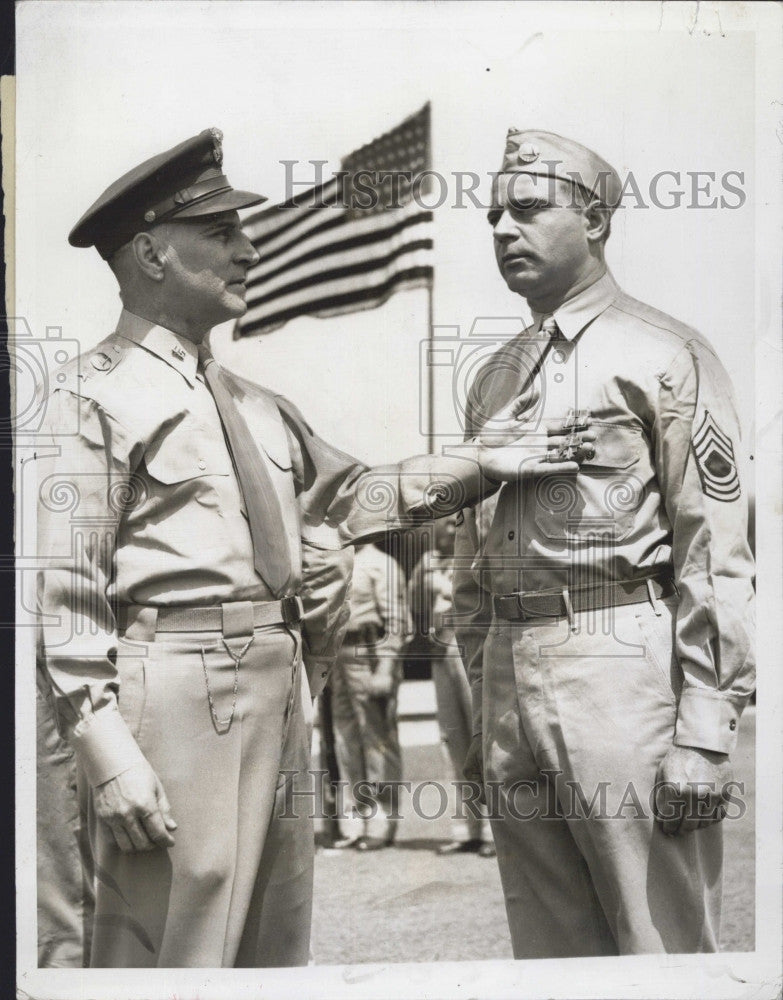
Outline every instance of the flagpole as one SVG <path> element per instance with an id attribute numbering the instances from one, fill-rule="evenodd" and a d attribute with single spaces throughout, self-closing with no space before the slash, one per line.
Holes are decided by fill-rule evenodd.
<path id="1" fill-rule="evenodd" d="M 435 454 L 434 403 L 434 375 L 433 354 L 433 302 L 434 280 L 434 267 L 428 284 L 427 305 L 427 349 L 426 353 L 427 369 L 427 426 L 428 454 Z"/>

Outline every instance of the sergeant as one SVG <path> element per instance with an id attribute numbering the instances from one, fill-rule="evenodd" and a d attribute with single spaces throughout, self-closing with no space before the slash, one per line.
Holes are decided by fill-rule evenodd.
<path id="1" fill-rule="evenodd" d="M 455 600 L 459 638 L 473 693 L 473 738 L 465 776 L 484 775 L 514 951 L 516 958 L 714 951 L 719 947 L 723 820 L 739 719 L 753 687 L 753 566 L 747 542 L 746 492 L 736 467 L 740 433 L 729 380 L 710 344 L 694 330 L 623 293 L 607 269 L 603 252 L 622 187 L 616 171 L 593 151 L 553 133 L 511 129 L 489 215 L 498 267 L 509 288 L 528 300 L 534 323 L 501 348 L 477 377 L 469 404 L 467 434 L 474 435 L 491 414 L 533 377 L 541 399 L 527 417 L 558 420 L 575 434 L 589 417 L 595 434 L 594 453 L 569 480 L 558 474 L 506 483 L 487 508 L 467 509 L 456 543 Z"/>
<path id="2" fill-rule="evenodd" d="M 114 331 L 93 350 L 54 375 L 47 411 L 48 447 L 39 448 L 39 591 L 44 663 L 62 733 L 75 751 L 97 876 L 91 965 L 104 967 L 281 966 L 308 962 L 314 833 L 308 816 L 286 814 L 289 782 L 307 785 L 310 698 L 323 684 L 344 628 L 349 559 L 339 548 L 413 517 L 433 517 L 482 495 L 489 486 L 481 467 L 497 480 L 516 473 L 507 449 L 478 443 L 471 457 L 423 457 L 371 471 L 318 438 L 290 402 L 218 366 L 204 341 L 212 326 L 244 314 L 246 271 L 259 257 L 241 229 L 237 210 L 263 201 L 263 196 L 233 189 L 222 171 L 221 134 L 212 128 L 139 165 L 109 187 L 74 227 L 68 240 L 75 247 L 96 247 L 118 280 L 123 308 Z"/>

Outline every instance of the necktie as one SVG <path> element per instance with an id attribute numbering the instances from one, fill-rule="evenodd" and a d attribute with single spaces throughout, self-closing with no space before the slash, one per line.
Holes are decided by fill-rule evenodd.
<path id="1" fill-rule="evenodd" d="M 528 355 L 532 363 L 530 369 L 525 374 L 520 391 L 525 391 L 531 386 L 542 367 L 548 352 L 554 340 L 558 339 L 560 332 L 554 317 L 551 315 L 542 321 L 537 339 L 530 343 Z"/>
<path id="2" fill-rule="evenodd" d="M 198 349 L 206 383 L 214 399 L 227 439 L 246 506 L 254 552 L 254 567 L 276 598 L 285 597 L 292 577 L 291 557 L 283 527 L 283 517 L 279 499 L 266 465 L 217 363 L 208 348 L 203 345 Z"/>

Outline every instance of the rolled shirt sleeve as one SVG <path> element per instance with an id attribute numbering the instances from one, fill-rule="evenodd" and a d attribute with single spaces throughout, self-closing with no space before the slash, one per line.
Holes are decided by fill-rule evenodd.
<path id="1" fill-rule="evenodd" d="M 747 538 L 747 494 L 740 481 L 737 459 L 740 435 L 730 382 L 718 359 L 704 343 L 693 339 L 678 353 L 666 372 L 659 376 L 660 389 L 654 431 L 656 465 L 666 510 L 672 526 L 672 556 L 676 583 L 680 594 L 676 625 L 676 652 L 684 676 L 674 743 L 730 754 L 736 744 L 738 721 L 754 686 L 755 668 L 753 655 L 754 611 L 753 562 Z"/>
<path id="2" fill-rule="evenodd" d="M 117 635 L 115 618 L 108 596 L 121 511 L 132 488 L 131 457 L 135 444 L 127 430 L 93 401 L 61 389 L 53 394 L 47 412 L 47 425 L 53 433 L 38 453 L 38 551 L 42 567 L 37 580 L 38 608 L 41 618 L 45 670 L 51 684 L 59 731 L 73 746 L 92 786 L 110 779 L 144 758 L 118 710 Z M 78 428 L 78 432 L 59 436 L 58 428 Z"/>

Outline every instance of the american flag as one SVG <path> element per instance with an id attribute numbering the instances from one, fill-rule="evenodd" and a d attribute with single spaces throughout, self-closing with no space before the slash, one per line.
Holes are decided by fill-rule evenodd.
<path id="1" fill-rule="evenodd" d="M 341 170 L 328 181 L 281 204 L 268 207 L 248 217 L 243 224 L 261 259 L 247 274 L 247 313 L 236 323 L 234 338 L 272 332 L 297 316 L 327 317 L 380 306 L 396 291 L 432 285 L 432 211 L 421 206 L 430 160 L 430 108 L 429 104 L 384 135 L 342 159 Z"/>

